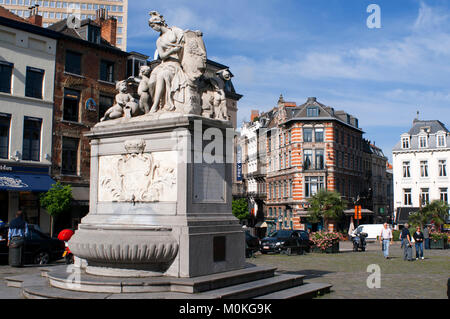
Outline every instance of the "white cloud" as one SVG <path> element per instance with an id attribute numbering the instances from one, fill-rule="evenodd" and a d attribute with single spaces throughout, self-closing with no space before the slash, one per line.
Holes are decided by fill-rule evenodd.
<path id="1" fill-rule="evenodd" d="M 413 26 L 413 29 L 418 32 L 434 30 L 441 30 L 448 27 L 448 23 L 450 19 L 450 15 L 445 12 L 445 9 L 437 7 L 432 7 L 427 5 L 423 0 L 420 4 L 419 13 L 417 18 Z"/>
<path id="2" fill-rule="evenodd" d="M 358 117 L 362 126 L 409 126 L 418 108 L 424 117 L 431 118 L 439 117 L 450 118 L 450 62 L 450 14 L 446 8 L 428 6 L 425 2 L 420 3 L 416 16 L 404 25 L 396 24 L 404 28 L 394 36 L 383 38 L 377 36 L 378 42 L 371 42 L 363 32 L 343 31 L 339 39 L 329 39 L 321 33 L 302 35 L 310 29 L 301 30 L 287 27 L 290 20 L 282 21 L 268 8 L 268 2 L 258 2 L 258 7 L 245 1 L 233 3 L 233 11 L 226 4 L 218 13 L 216 3 L 194 0 L 190 1 L 154 0 L 151 6 L 145 4 L 146 8 L 156 9 L 164 14 L 168 24 L 185 28 L 202 30 L 211 59 L 229 66 L 235 75 L 234 82 L 236 90 L 245 96 L 239 103 L 239 119 L 249 116 L 251 109 L 267 110 L 275 105 L 280 93 L 287 99 L 302 103 L 309 96 L 317 96 L 321 102 L 347 111 Z M 148 12 L 139 9 L 133 19 L 145 21 L 135 26 L 131 25 L 129 38 L 142 47 L 152 52 L 157 34 L 147 26 Z M 389 23 L 383 23 L 383 30 L 388 33 Z M 314 41 L 304 40 L 316 37 Z M 225 46 L 228 50 L 224 53 Z"/>

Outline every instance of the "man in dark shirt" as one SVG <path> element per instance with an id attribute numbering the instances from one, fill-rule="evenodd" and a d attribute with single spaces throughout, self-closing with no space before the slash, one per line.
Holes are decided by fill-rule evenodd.
<path id="1" fill-rule="evenodd" d="M 403 254 L 404 260 L 412 261 L 412 249 L 411 236 L 409 230 L 409 224 L 405 224 L 405 227 L 402 229 L 401 238 L 404 244 L 403 248 L 404 256 Z"/>
<path id="2" fill-rule="evenodd" d="M 23 247 L 25 242 L 25 238 L 28 233 L 28 225 L 25 221 L 22 211 L 19 210 L 16 214 L 16 218 L 12 220 L 9 224 L 8 240 L 7 244 L 9 247 L 9 265 L 15 267 L 21 267 L 23 264 Z M 12 252 L 17 252 L 16 254 Z"/>
<path id="3" fill-rule="evenodd" d="M 425 227 L 423 232 L 424 236 L 424 249 L 430 249 L 430 237 L 429 239 L 430 233 L 430 226 L 426 226 L 428 227 Z"/>
<path id="4" fill-rule="evenodd" d="M 424 259 L 423 254 L 423 247 L 424 235 L 421 231 L 421 229 L 419 225 L 417 228 L 416 226 L 416 231 L 413 235 L 413 237 L 415 241 L 416 259 L 417 261 L 420 257 L 422 260 Z"/>

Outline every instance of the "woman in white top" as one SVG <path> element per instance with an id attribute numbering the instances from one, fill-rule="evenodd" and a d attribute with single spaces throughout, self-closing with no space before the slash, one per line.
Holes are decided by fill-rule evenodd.
<path id="1" fill-rule="evenodd" d="M 384 223 L 384 227 L 381 232 L 380 237 L 380 243 L 382 244 L 382 248 L 384 256 L 387 259 L 389 259 L 389 246 L 393 239 L 392 230 L 389 228 L 387 223 Z"/>

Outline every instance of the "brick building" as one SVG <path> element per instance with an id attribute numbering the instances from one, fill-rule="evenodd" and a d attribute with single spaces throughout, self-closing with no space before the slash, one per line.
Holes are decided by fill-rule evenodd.
<path id="1" fill-rule="evenodd" d="M 363 130 L 359 127 L 358 119 L 347 113 L 322 104 L 315 98 L 310 98 L 302 105 L 286 101 L 280 96 L 277 107 L 258 116 L 256 121 L 244 124 L 244 135 L 251 138 L 241 138 L 241 148 L 246 149 L 250 147 L 249 142 L 257 135 L 259 142 L 265 141 L 264 157 L 248 154 L 243 160 L 244 182 L 248 196 L 264 199 L 264 204 L 257 208 L 264 211 L 254 221 L 256 226 L 267 227 L 268 232 L 278 229 L 310 229 L 315 230 L 323 226 L 308 224 L 307 218 L 308 200 L 321 189 L 326 189 L 339 192 L 349 203 L 350 208 L 355 203 L 360 203 L 365 190 L 369 188 L 365 183 Z M 370 209 L 363 210 L 363 222 L 371 222 L 374 214 Z M 265 178 L 260 177 L 261 165 L 265 165 Z M 347 227 L 349 216 L 341 227 Z M 260 185 L 254 181 L 265 181 L 265 185 Z"/>
<path id="2" fill-rule="evenodd" d="M 75 30 L 68 27 L 65 19 L 49 27 L 49 29 L 59 32 L 62 36 L 58 43 L 56 55 L 56 65 L 54 99 L 53 145 L 51 176 L 56 180 L 72 186 L 75 205 L 72 210 L 71 214 L 66 214 L 57 221 L 56 229 L 64 227 L 75 227 L 83 216 L 88 213 L 90 168 L 90 141 L 82 135 L 95 125 L 113 103 L 116 92 L 115 81 L 127 78 L 127 66 L 128 54 L 115 47 L 115 29 L 118 22 L 113 18 L 107 18 L 104 11 L 99 11 L 95 21 L 88 19 L 82 21 L 79 29 Z"/>

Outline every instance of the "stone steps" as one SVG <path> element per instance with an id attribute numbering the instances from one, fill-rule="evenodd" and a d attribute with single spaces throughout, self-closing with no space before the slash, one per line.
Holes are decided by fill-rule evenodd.
<path id="1" fill-rule="evenodd" d="M 265 267 L 253 267 L 237 271 L 194 278 L 167 278 L 163 277 L 153 278 L 113 278 L 93 276 L 84 274 L 82 278 L 81 288 L 67 285 L 67 277 L 66 266 L 55 269 L 41 274 L 17 276 L 6 278 L 8 286 L 22 289 L 23 297 L 30 299 L 247 299 L 251 298 L 270 299 L 313 298 L 319 293 L 329 293 L 331 285 L 327 284 L 305 284 L 303 280 L 305 276 L 274 273 L 275 268 Z M 193 290 L 202 290 L 199 292 L 189 292 Z"/>
<path id="2" fill-rule="evenodd" d="M 209 296 L 222 299 L 248 299 L 263 295 L 298 286 L 303 284 L 303 278 L 306 276 L 294 275 L 275 275 L 274 277 L 263 279 L 257 281 L 249 282 L 224 288 L 202 293 L 203 296 Z"/>
<path id="3" fill-rule="evenodd" d="M 49 280 L 50 285 L 56 288 L 76 290 L 82 292 L 123 293 L 142 293 L 165 292 L 198 293 L 227 287 L 260 280 L 273 277 L 275 272 L 276 268 L 272 267 L 249 267 L 244 269 L 194 278 L 176 278 L 160 277 L 138 278 L 127 278 L 105 277 L 90 275 L 82 271 L 79 277 L 79 284 L 75 286 L 69 278 L 66 267 L 61 267 L 45 274 Z"/>
<path id="4" fill-rule="evenodd" d="M 318 295 L 322 295 L 329 292 L 332 285 L 328 284 L 316 283 L 306 283 L 300 286 L 275 292 L 257 297 L 254 299 L 311 299 L 318 296 Z"/>

